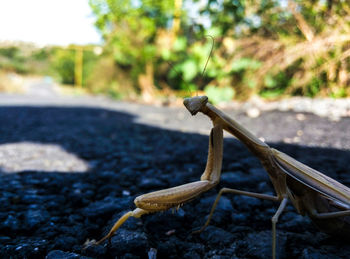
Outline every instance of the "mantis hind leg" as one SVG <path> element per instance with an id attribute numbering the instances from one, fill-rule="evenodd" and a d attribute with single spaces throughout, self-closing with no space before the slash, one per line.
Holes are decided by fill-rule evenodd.
<path id="1" fill-rule="evenodd" d="M 248 196 L 260 199 L 270 200 L 272 201 L 276 201 L 280 200 L 278 197 L 270 195 L 257 193 L 245 191 L 234 189 L 226 188 L 222 188 L 219 192 L 214 203 L 213 204 L 210 213 L 206 222 L 199 230 L 193 232 L 193 234 L 199 233 L 203 231 L 209 224 L 210 222 L 216 207 L 221 197 L 224 193 L 230 193 L 235 194 Z"/>
<path id="2" fill-rule="evenodd" d="M 272 258 L 275 259 L 276 257 L 276 235 L 277 237 L 276 230 L 276 225 L 278 221 L 279 217 L 282 213 L 286 206 L 288 200 L 285 196 L 281 202 L 278 209 L 275 214 L 271 219 L 272 223 Z"/>
<path id="3" fill-rule="evenodd" d="M 314 218 L 321 219 L 329 219 L 341 217 L 348 216 L 350 216 L 350 210 L 340 211 L 334 212 L 318 213 L 315 209 L 311 214 Z"/>

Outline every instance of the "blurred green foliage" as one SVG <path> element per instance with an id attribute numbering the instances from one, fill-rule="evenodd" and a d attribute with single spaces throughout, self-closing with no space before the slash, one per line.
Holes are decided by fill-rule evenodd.
<path id="1" fill-rule="evenodd" d="M 235 93 L 234 92 L 233 88 L 229 86 L 223 87 L 219 87 L 212 85 L 207 85 L 204 90 L 205 94 L 207 95 L 209 99 L 213 104 L 217 104 L 221 102 L 227 102 L 233 99 Z"/>
<path id="2" fill-rule="evenodd" d="M 96 25 L 105 39 L 104 54 L 112 59 L 110 70 L 119 71 L 109 74 L 114 76 L 114 80 L 107 80 L 108 85 L 115 81 L 115 91 L 124 92 L 121 78 L 128 78 L 127 87 L 138 93 L 145 91 L 145 85 L 152 85 L 155 93 L 172 94 L 188 94 L 195 91 L 203 91 L 215 102 L 226 101 L 232 98 L 245 99 L 253 95 L 259 95 L 266 98 L 275 98 L 292 95 L 345 97 L 350 95 L 349 85 L 350 27 L 350 9 L 346 1 L 291 1 L 265 0 L 253 1 L 209 0 L 205 1 L 193 0 L 172 1 L 126 0 L 90 0 L 90 5 L 96 17 Z M 214 51 L 205 73 L 203 69 L 212 47 L 212 41 L 206 35 L 215 37 Z M 181 30 L 175 28 L 176 20 L 180 16 Z M 139 78 L 146 74 L 149 79 L 146 83 Z M 100 75 L 96 75 L 95 79 L 103 77 L 103 70 Z"/>
<path id="3" fill-rule="evenodd" d="M 213 102 L 227 101 L 233 98 L 246 99 L 254 95 L 259 95 L 265 98 L 275 98 L 298 95 L 313 97 L 318 96 L 343 97 L 350 96 L 350 8 L 347 1 L 255 0 L 166 0 L 162 1 L 148 0 L 88 0 L 96 19 L 96 26 L 104 40 L 102 55 L 95 55 L 88 45 L 84 52 L 83 67 L 83 86 L 95 93 L 104 93 L 117 98 L 135 98 L 140 95 L 145 99 L 158 96 L 185 96 L 197 91 L 201 94 L 207 94 Z M 30 71 L 34 67 L 27 65 L 47 62 L 46 73 L 50 73 L 64 83 L 70 84 L 74 83 L 75 50 L 73 46 L 67 49 L 53 48 L 40 50 L 23 60 L 23 55 L 15 49 L 0 50 L 0 67 L 15 70 L 24 73 Z M 212 48 L 213 52 L 205 71 L 204 68 Z M 207 35 L 215 38 L 215 44 Z"/>
<path id="4" fill-rule="evenodd" d="M 74 80 L 75 54 L 75 50 L 71 49 L 63 49 L 57 48 L 52 51 L 52 52 L 50 56 L 51 64 L 52 67 L 55 72 L 55 77 L 58 78 L 61 83 L 66 84 L 74 84 Z"/>
<path id="5" fill-rule="evenodd" d="M 10 46 L 6 47 L 0 48 L 0 69 L 2 70 L 11 71 L 15 71 L 21 73 L 25 73 L 29 72 L 29 68 L 30 67 L 25 64 L 24 65 L 25 58 L 22 54 L 20 49 L 18 47 L 14 46 Z"/>
<path id="6" fill-rule="evenodd" d="M 54 77 L 60 82 L 64 84 L 68 84 L 72 85 L 76 84 L 75 79 L 76 60 L 77 48 L 83 48 L 82 73 L 83 71 L 82 80 L 82 86 L 86 86 L 92 72 L 99 58 L 98 54 L 95 54 L 93 50 L 93 46 L 79 46 L 71 45 L 64 48 L 58 47 L 54 47 L 50 49 L 50 54 L 49 58 L 50 66 L 50 74 Z"/>
<path id="7" fill-rule="evenodd" d="M 76 46 L 72 45 L 67 47 L 48 47 L 38 48 L 33 45 L 23 43 L 25 44 L 16 44 L 19 46 L 8 46 L 0 47 L 0 70 L 3 72 L 12 72 L 20 74 L 43 75 L 48 75 L 54 77 L 59 83 L 75 85 L 75 75 L 74 77 L 75 70 Z M 93 70 L 98 60 L 99 56 L 93 52 L 95 46 L 78 46 L 84 48 L 82 69 L 83 73 L 83 86 L 86 85 Z"/>

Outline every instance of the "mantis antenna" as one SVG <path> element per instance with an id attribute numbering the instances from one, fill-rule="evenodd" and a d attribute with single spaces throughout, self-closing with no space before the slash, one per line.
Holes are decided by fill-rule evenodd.
<path id="1" fill-rule="evenodd" d="M 212 45 L 209 55 L 207 59 L 203 70 L 201 76 L 203 77 L 209 61 L 212 54 L 212 53 L 214 46 L 215 41 L 213 37 L 214 36 L 209 35 L 205 35 L 205 37 L 210 37 L 212 41 Z M 197 97 L 198 95 L 198 90 L 197 88 L 196 95 Z"/>
<path id="2" fill-rule="evenodd" d="M 203 77 L 208 64 L 210 58 L 212 54 L 213 49 L 215 41 L 213 37 L 211 35 L 207 35 L 204 37 L 210 37 L 212 41 L 212 45 L 209 55 L 207 59 L 203 70 L 201 76 Z"/>
<path id="3" fill-rule="evenodd" d="M 212 44 L 210 52 L 205 64 L 205 65 L 201 74 L 202 78 L 203 77 L 205 72 L 210 59 L 213 51 L 215 40 L 213 39 L 215 38 L 210 35 L 205 35 L 205 37 L 210 37 L 212 41 Z M 191 97 L 192 93 L 190 87 L 188 85 L 181 75 L 174 67 L 169 61 L 167 61 L 168 65 L 176 72 L 181 79 L 186 85 L 187 87 L 188 92 L 189 91 Z M 197 97 L 198 95 L 198 90 L 197 88 L 196 95 Z"/>
<path id="4" fill-rule="evenodd" d="M 169 61 L 167 61 L 168 65 L 172 68 L 171 69 L 175 71 L 176 73 L 186 85 L 187 86 L 187 90 L 189 93 L 191 97 L 192 95 L 191 89 L 187 83 L 183 78 L 181 75 L 174 67 Z"/>

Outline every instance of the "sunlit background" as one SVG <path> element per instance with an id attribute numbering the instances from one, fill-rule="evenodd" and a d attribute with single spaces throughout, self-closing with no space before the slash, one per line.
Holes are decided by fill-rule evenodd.
<path id="1" fill-rule="evenodd" d="M 88 93 L 105 95 L 117 99 L 140 100 L 152 103 L 159 101 L 168 103 L 196 91 L 208 95 L 212 102 L 217 103 L 249 99 L 254 96 L 268 100 L 294 96 L 342 98 L 350 95 L 349 59 L 350 53 L 350 8 L 347 0 L 336 1 L 264 0 L 259 1 L 197 0 L 168 0 L 162 1 L 140 0 L 62 0 L 0 1 L 0 91 L 33 94 L 37 92 L 27 80 L 38 77 L 46 82 L 46 86 L 41 85 L 39 93 L 46 95 L 63 88 L 65 93 L 83 94 Z M 203 70 L 212 48 L 213 51 L 208 66 Z"/>
<path id="2" fill-rule="evenodd" d="M 32 42 L 39 46 L 52 45 L 87 44 L 92 43 L 97 44 L 101 43 L 101 37 L 94 25 L 95 19 L 87 0 L 76 0 L 72 1 L 66 0 L 53 0 L 49 1 L 41 0 L 33 0 L 29 1 L 21 0 L 13 0 L 9 1 L 0 1 L 0 41 L 17 41 Z"/>

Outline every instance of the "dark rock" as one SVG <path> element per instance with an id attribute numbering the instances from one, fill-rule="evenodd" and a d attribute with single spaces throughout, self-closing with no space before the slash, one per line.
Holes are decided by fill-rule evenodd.
<path id="1" fill-rule="evenodd" d="M 166 232 L 174 230 L 179 231 L 186 220 L 185 218 L 185 214 L 183 210 L 179 209 L 179 213 L 177 213 L 175 209 L 173 209 L 160 214 L 154 214 L 148 215 L 143 218 L 144 224 L 145 229 L 150 233 L 161 236 L 166 236 Z"/>
<path id="2" fill-rule="evenodd" d="M 135 255 L 131 253 L 127 253 L 125 254 L 119 258 L 123 259 L 140 259 L 141 257 L 137 255 Z"/>
<path id="3" fill-rule="evenodd" d="M 254 182 L 268 182 L 270 180 L 268 174 L 265 169 L 260 166 L 260 167 L 255 168 L 251 168 L 249 171 L 249 172 L 251 176 L 254 180 Z"/>
<path id="4" fill-rule="evenodd" d="M 41 224 L 45 222 L 49 219 L 50 215 L 46 210 L 28 210 L 25 214 L 25 225 L 30 229 L 37 227 Z"/>
<path id="5" fill-rule="evenodd" d="M 211 255 L 213 256 L 208 256 L 208 258 L 213 259 L 232 259 L 236 258 L 228 255 Z"/>
<path id="6" fill-rule="evenodd" d="M 252 167 L 253 168 L 259 168 L 261 165 L 258 159 L 252 156 L 253 157 L 247 157 L 241 160 L 240 163 L 241 163 L 243 168 L 247 171 L 250 171 Z"/>
<path id="7" fill-rule="evenodd" d="M 308 224 L 311 224 L 311 222 L 309 218 L 298 214 L 295 212 L 285 212 L 287 213 L 283 213 L 280 217 L 280 222 L 277 223 L 277 226 L 281 228 L 289 230 L 289 231 L 302 232 Z"/>
<path id="8" fill-rule="evenodd" d="M 261 205 L 262 203 L 263 202 L 259 199 L 252 197 L 240 195 L 234 195 L 233 199 L 234 208 L 235 206 L 236 210 L 241 212 L 244 211 L 248 211 Z"/>
<path id="9" fill-rule="evenodd" d="M 46 199 L 42 196 L 35 194 L 29 194 L 22 196 L 22 198 L 21 198 L 23 203 L 30 204 L 30 205 L 34 203 L 37 204 L 42 204 L 45 200 Z"/>
<path id="10" fill-rule="evenodd" d="M 164 183 L 157 178 L 143 178 L 139 184 L 137 185 L 141 188 L 148 189 L 160 189 L 166 187 L 167 185 L 168 184 Z M 153 174 L 156 175 L 158 174 Z"/>
<path id="11" fill-rule="evenodd" d="M 228 164 L 227 168 L 229 169 L 227 170 L 236 171 L 242 171 L 243 167 L 242 163 L 238 162 L 235 162 Z"/>
<path id="12" fill-rule="evenodd" d="M 201 259 L 201 256 L 197 253 L 194 251 L 190 251 L 186 253 L 185 253 L 183 257 L 185 259 Z"/>
<path id="13" fill-rule="evenodd" d="M 259 183 L 257 188 L 257 192 L 262 193 L 272 192 L 271 191 L 272 189 L 271 188 L 268 181 L 264 181 Z"/>
<path id="14" fill-rule="evenodd" d="M 11 238 L 7 236 L 0 236 L 0 243 L 5 244 L 9 243 L 11 240 Z"/>
<path id="15" fill-rule="evenodd" d="M 234 172 L 226 172 L 222 174 L 221 178 L 221 182 L 223 186 L 230 188 L 237 188 L 241 189 L 243 187 L 251 186 L 252 184 L 252 180 L 251 175 L 244 173 L 241 171 L 238 171 Z"/>
<path id="16" fill-rule="evenodd" d="M 63 159 L 57 154 L 53 153 L 42 159 L 35 149 L 30 156 L 39 155 L 35 162 L 36 166 L 42 164 L 41 170 L 25 170 L 18 172 L 13 165 L 13 173 L 2 173 L 6 170 L 0 167 L 0 233 L 0 258 L 44 258 L 49 255 L 55 258 L 85 257 L 96 258 L 147 258 L 151 247 L 157 249 L 157 258 L 271 258 L 271 219 L 279 204 L 238 195 L 226 194 L 221 198 L 210 224 L 199 236 L 190 232 L 203 225 L 220 188 L 225 187 L 269 194 L 274 194 L 272 185 L 260 163 L 244 146 L 236 140 L 225 138 L 225 148 L 221 181 L 220 185 L 185 204 L 176 212 L 151 213 L 138 218 L 129 218 L 114 235 L 111 247 L 106 243 L 81 250 L 85 240 L 102 238 L 122 215 L 135 208 L 133 201 L 137 195 L 198 180 L 205 167 L 207 154 L 208 136 L 177 130 L 180 126 L 195 132 L 200 129 L 210 131 L 211 125 L 209 119 L 201 114 L 192 119 L 184 108 L 166 108 L 93 99 L 90 103 L 80 98 L 78 104 L 60 98 L 47 101 L 48 106 L 18 105 L 0 105 L 0 164 L 10 168 L 9 160 L 18 158 L 14 165 L 23 166 L 20 157 L 22 147 L 29 143 L 42 146 L 59 146 L 63 151 L 91 166 L 89 172 L 82 172 L 69 158 Z M 307 115 L 307 123 L 295 120 L 295 113 L 270 111 L 252 120 L 237 112 L 235 119 L 265 138 L 276 148 L 346 184 L 350 182 L 348 163 L 350 142 L 348 135 L 350 118 L 345 118 L 336 123 L 311 115 Z M 290 202 L 277 225 L 279 255 L 283 258 L 350 258 L 349 242 L 346 238 L 338 239 L 319 232 L 309 218 L 298 215 Z M 300 128 L 303 132 L 298 145 L 284 143 L 284 138 L 292 138 Z M 57 162 L 66 165 L 67 173 L 59 172 L 53 165 Z M 136 115 L 142 120 L 146 114 L 153 124 L 135 122 Z M 180 110 L 188 115 L 183 121 L 179 119 L 178 114 Z M 153 120 L 153 115 L 165 117 L 165 120 Z M 52 159 L 53 164 L 45 165 L 46 159 Z M 176 130 L 166 130 L 168 126 L 176 126 Z M 103 108 L 95 107 L 100 100 Z M 289 242 L 284 242 L 286 236 Z"/>
<path id="17" fill-rule="evenodd" d="M 221 177 L 221 181 L 223 186 L 231 188 L 243 189 L 252 186 L 256 186 L 257 183 L 261 182 L 265 183 L 269 181 L 268 174 L 261 168 L 253 168 L 246 172 L 241 171 L 227 172 L 223 173 Z"/>
<path id="18" fill-rule="evenodd" d="M 46 243 L 48 243 L 44 240 L 41 242 L 32 242 L 26 243 L 22 242 L 18 244 L 12 245 L 7 245 L 0 250 L 0 255 L 4 254 L 4 253 L 12 255 L 9 257 L 20 258 L 35 258 L 42 257 L 44 256 L 44 252 L 46 248 Z"/>
<path id="19" fill-rule="evenodd" d="M 329 254 L 324 254 L 317 249 L 309 248 L 305 248 L 302 252 L 301 259 L 330 259 L 328 258 L 336 259 L 340 259 L 345 257 L 341 257 L 334 255 L 330 256 Z"/>
<path id="20" fill-rule="evenodd" d="M 0 223 L 1 228 L 4 228 L 8 230 L 6 231 L 14 232 L 14 233 L 19 229 L 21 225 L 19 220 L 14 216 L 12 215 L 8 215 L 8 216 L 4 222 Z"/>
<path id="21" fill-rule="evenodd" d="M 74 215 L 69 215 L 67 223 L 68 222 L 70 224 L 76 224 L 77 222 L 81 222 L 83 218 L 81 215 L 73 214 Z"/>
<path id="22" fill-rule="evenodd" d="M 211 224 L 227 225 L 227 220 L 231 219 L 230 218 L 232 213 L 234 213 L 233 206 L 232 208 L 231 202 L 227 197 L 223 196 L 222 195 L 216 207 L 213 215 Z M 202 199 L 200 203 L 204 209 L 205 207 L 208 214 L 205 218 L 206 219 L 208 218 L 209 212 L 213 205 L 217 195 Z"/>
<path id="23" fill-rule="evenodd" d="M 123 210 L 130 206 L 131 201 L 132 199 L 131 197 L 115 198 L 107 196 L 104 200 L 93 202 L 95 203 L 90 203 L 87 207 L 82 210 L 82 215 L 88 217 L 107 217 L 118 211 Z"/>
<path id="24" fill-rule="evenodd" d="M 83 247 L 85 248 L 83 250 L 81 250 L 81 246 L 79 250 L 80 250 L 83 256 L 84 255 L 89 255 L 90 257 L 97 258 L 102 258 L 106 257 L 106 254 L 108 250 L 108 247 L 100 245 L 98 246 L 91 245 L 93 246 Z"/>
<path id="25" fill-rule="evenodd" d="M 101 179 L 109 180 L 109 181 L 113 179 L 117 178 L 117 177 L 119 173 L 120 172 L 108 171 L 101 171 L 103 172 L 99 172 L 100 178 Z M 120 169 L 123 170 L 127 170 L 126 168 L 122 168 L 124 169 Z"/>
<path id="26" fill-rule="evenodd" d="M 71 236 L 67 236 L 63 235 L 58 237 L 57 237 L 55 241 L 55 247 L 59 248 L 60 249 L 65 249 L 69 250 L 72 249 L 73 246 L 78 243 L 78 240 L 75 238 Z"/>
<path id="27" fill-rule="evenodd" d="M 221 196 L 219 201 L 216 206 L 216 209 L 214 210 L 223 211 L 228 211 L 232 212 L 233 210 L 230 199 L 223 195 L 224 196 Z M 200 199 L 200 206 L 202 207 L 211 208 L 214 203 L 217 196 L 218 195 L 216 195 Z"/>
<path id="28" fill-rule="evenodd" d="M 188 241 L 183 244 L 183 248 L 185 251 L 189 251 L 186 253 L 193 254 L 195 256 L 201 254 L 203 254 L 205 251 L 205 245 L 201 243 L 193 243 Z"/>
<path id="29" fill-rule="evenodd" d="M 212 226 L 208 226 L 200 235 L 201 239 L 206 243 L 213 247 L 217 246 L 221 246 L 229 244 L 233 243 L 232 242 L 235 238 L 234 234 L 231 233 L 224 230 L 223 229 Z"/>
<path id="30" fill-rule="evenodd" d="M 248 217 L 247 216 L 245 213 L 240 213 L 239 211 L 235 211 L 235 212 L 231 214 L 231 218 L 233 222 L 240 224 L 246 222 L 247 222 Z"/>
<path id="31" fill-rule="evenodd" d="M 111 239 L 111 244 L 110 249 L 112 254 L 115 255 L 121 255 L 127 253 L 129 252 L 127 251 L 133 251 L 133 254 L 144 257 L 149 249 L 146 234 L 142 232 L 132 231 L 121 228 L 115 234 Z"/>
<path id="32" fill-rule="evenodd" d="M 88 259 L 92 257 L 90 257 L 82 256 L 78 254 L 74 253 L 66 252 L 59 250 L 52 250 L 54 251 L 50 251 L 46 256 L 45 259 Z"/>
<path id="33" fill-rule="evenodd" d="M 130 218 L 126 220 L 122 226 L 122 228 L 123 228 L 130 230 L 134 230 L 139 229 L 141 224 L 142 224 L 141 220 L 142 219 L 131 217 Z M 107 234 L 109 231 L 117 221 L 118 220 L 126 213 L 129 211 L 123 210 L 125 211 L 119 212 L 114 214 L 108 222 L 108 224 L 105 224 L 104 229 L 105 229 L 104 234 Z"/>
<path id="34" fill-rule="evenodd" d="M 251 233 L 247 235 L 244 244 L 244 248 L 241 250 L 242 254 L 238 255 L 250 258 L 271 258 L 272 254 L 272 238 L 271 231 L 264 231 L 262 232 Z M 278 233 L 277 237 L 276 254 L 276 258 L 280 258 L 285 250 L 286 239 L 284 235 Z"/>
<path id="35" fill-rule="evenodd" d="M 65 197 L 62 195 L 47 195 L 46 197 L 44 206 L 48 209 L 56 209 L 61 206 L 67 201 Z"/>
<path id="36" fill-rule="evenodd" d="M 175 240 L 167 240 L 165 241 L 160 241 L 157 245 L 157 252 L 158 250 L 157 256 L 160 258 L 166 258 L 168 257 L 175 258 L 175 256 L 178 252 L 177 251 L 177 246 L 176 242 L 173 241 Z"/>

